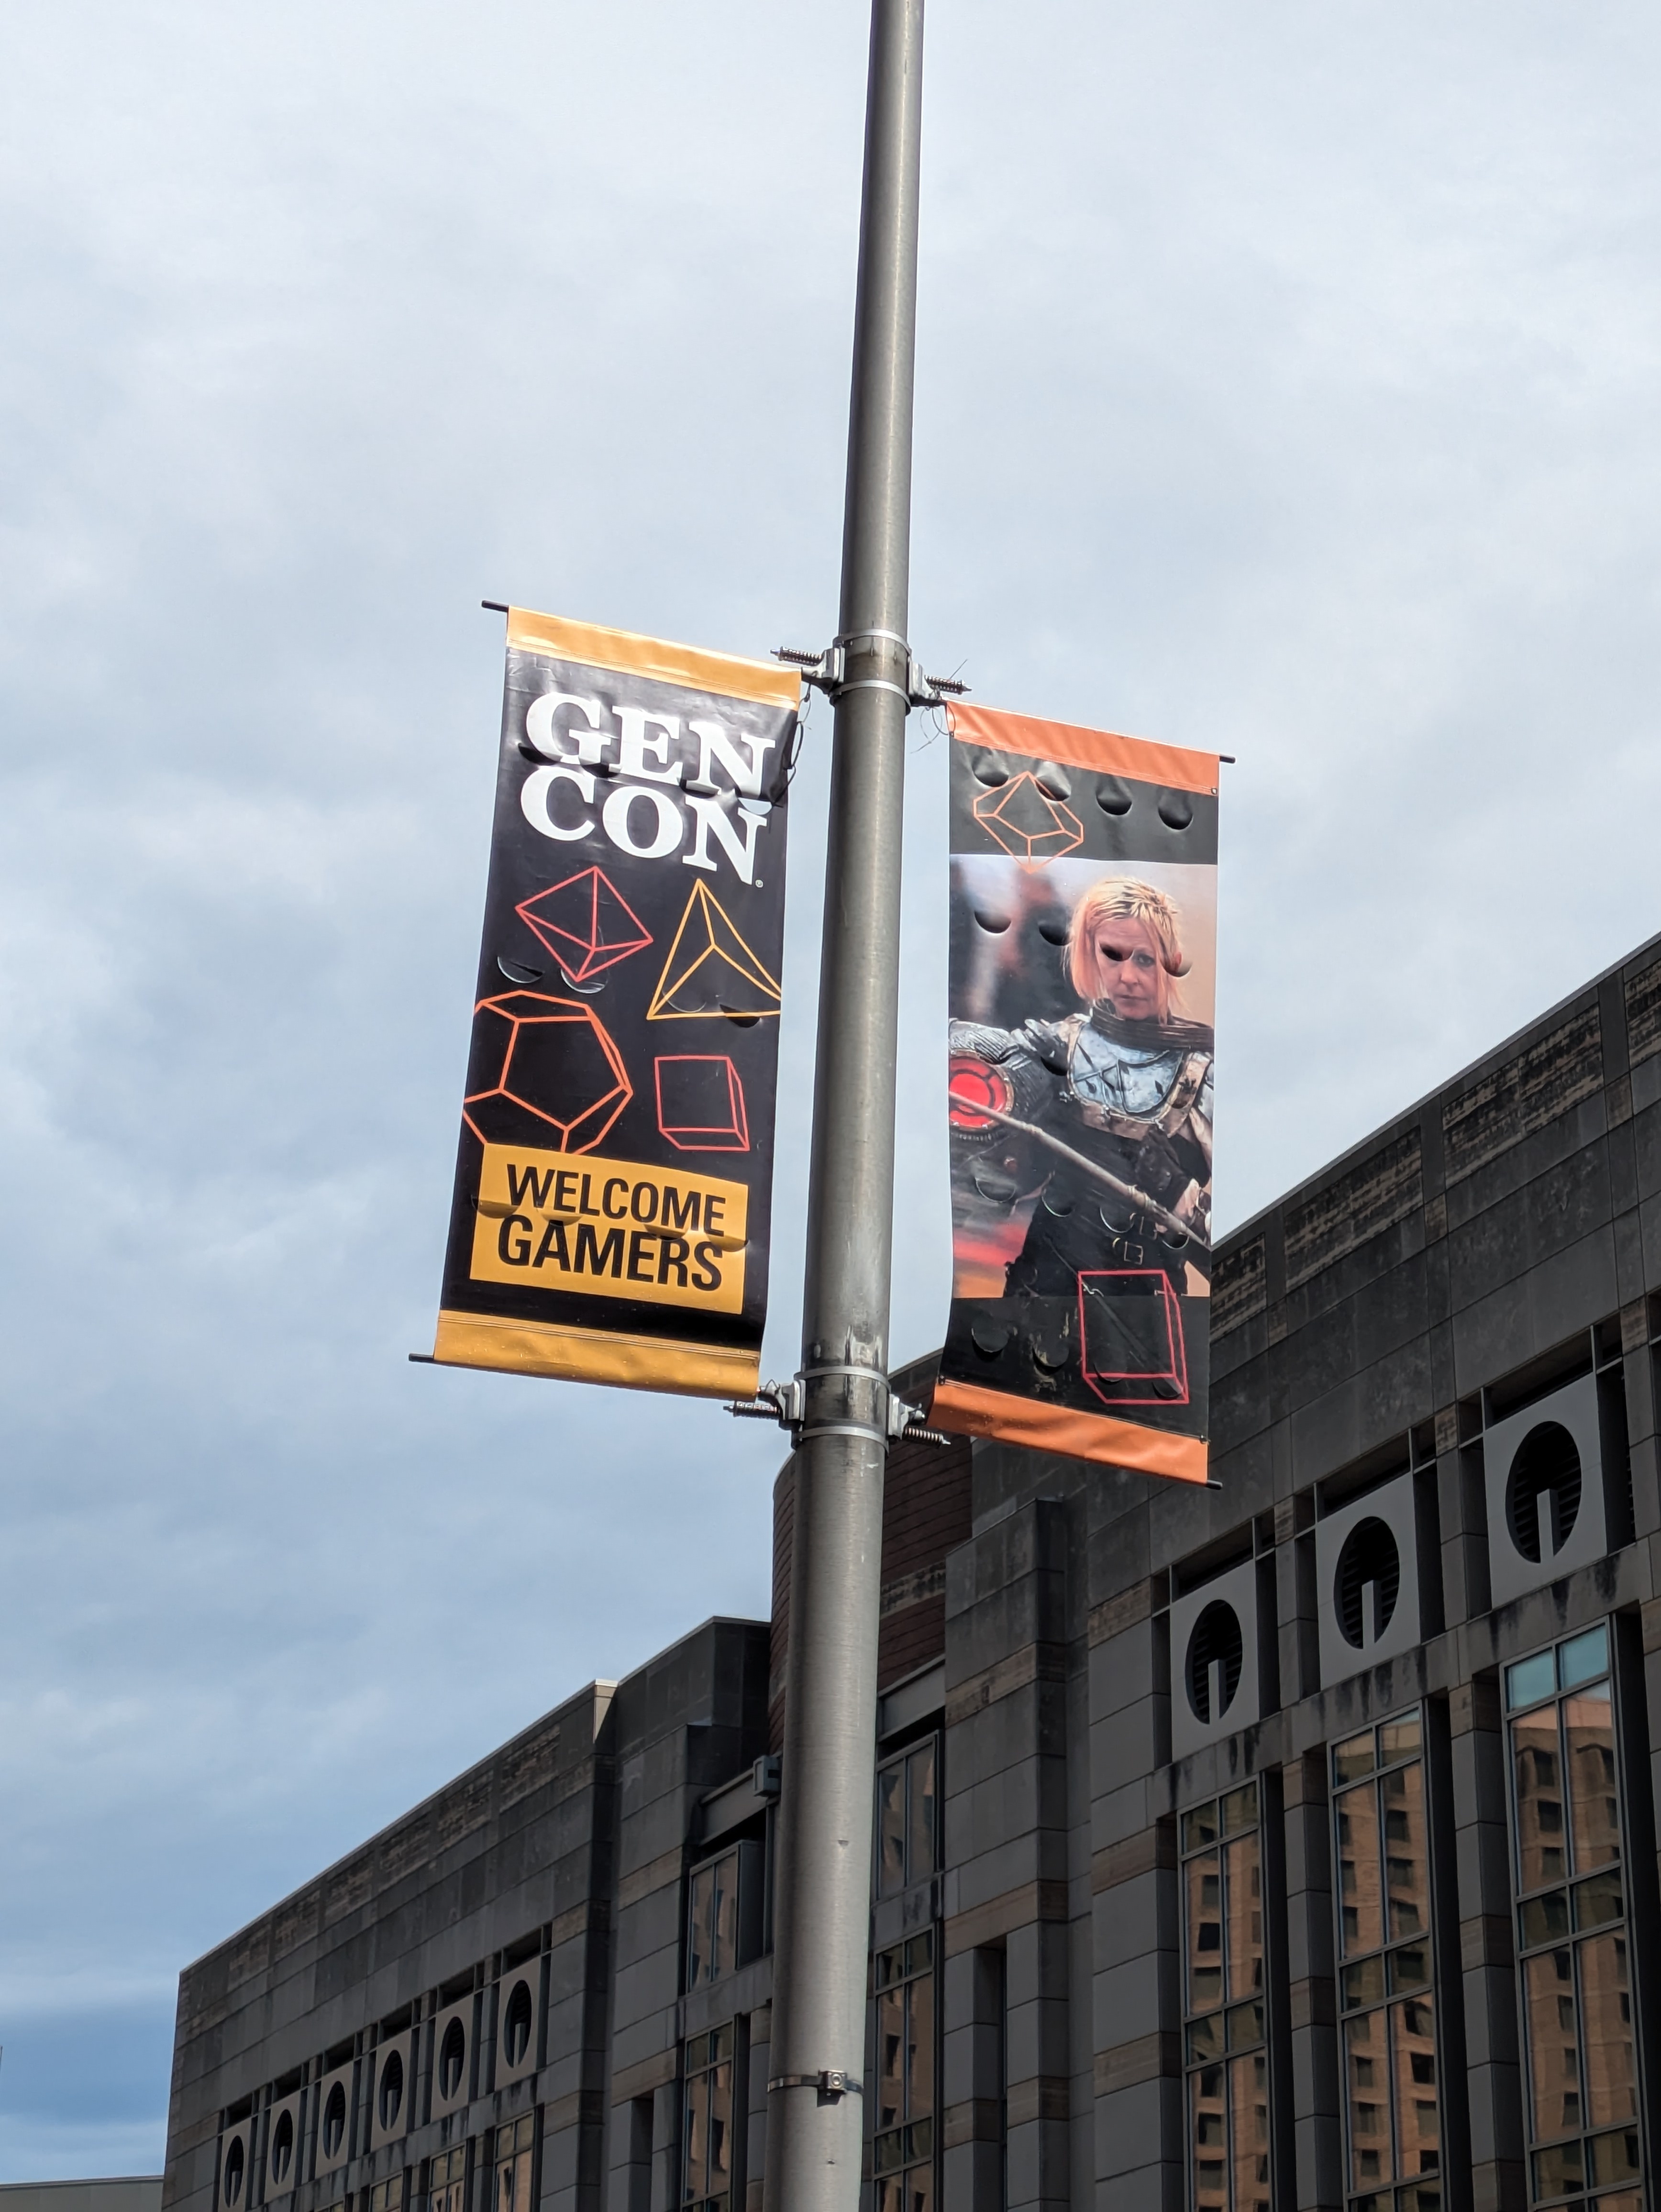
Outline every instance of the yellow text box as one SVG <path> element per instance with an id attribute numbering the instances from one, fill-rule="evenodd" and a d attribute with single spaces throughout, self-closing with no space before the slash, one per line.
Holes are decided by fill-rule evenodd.
<path id="1" fill-rule="evenodd" d="M 680 1168 L 668 1168 L 589 1154 L 572 1155 L 522 1147 L 485 1146 L 470 1271 L 472 1279 L 727 1313 L 742 1310 L 747 1226 L 748 1186 Z"/>

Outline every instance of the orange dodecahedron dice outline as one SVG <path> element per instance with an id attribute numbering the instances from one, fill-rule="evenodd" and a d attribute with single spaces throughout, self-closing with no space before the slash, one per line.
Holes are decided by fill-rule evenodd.
<path id="1" fill-rule="evenodd" d="M 559 1133 L 558 1151 L 575 1153 L 591 1151 L 599 1144 L 632 1097 L 633 1089 L 620 1050 L 592 1008 L 583 1003 L 520 990 L 478 1002 L 474 1018 L 488 1013 L 507 1023 L 509 1033 L 502 1057 L 500 1079 L 490 1090 L 470 1094 L 464 1101 L 464 1117 L 481 1142 L 490 1141 L 466 1109 L 491 1097 L 503 1097 Z M 513 1090 L 511 1081 L 514 1055 L 524 1029 L 551 1024 L 581 1024 L 590 1028 L 616 1079 L 612 1086 L 570 1120 L 563 1121 Z M 603 1115 L 597 1126 L 587 1131 L 581 1144 L 571 1139 L 598 1115 Z"/>
<path id="2" fill-rule="evenodd" d="M 1000 847 L 1013 857 L 1028 861 L 1059 858 L 1078 848 L 1085 841 L 1084 825 L 1072 810 L 1044 791 L 1031 771 L 1024 771 L 1004 787 L 983 793 L 975 800 L 972 810 L 975 818 Z M 1029 787 L 1052 826 L 1047 830 L 1027 833 L 1005 817 L 1005 811 L 1018 797 L 1024 797 L 1024 787 Z"/>
<path id="3" fill-rule="evenodd" d="M 609 967 L 651 945 L 654 938 L 601 868 L 596 866 L 578 872 L 521 902 L 514 910 L 561 965 L 574 983 L 584 983 Z M 563 903 L 575 905 L 580 914 L 587 902 L 587 930 L 568 930 L 538 911 L 563 894 L 569 895 Z M 612 902 L 633 927 L 634 935 L 606 942 L 600 936 L 601 898 Z M 562 939 L 581 956 L 575 965 L 555 939 Z"/>

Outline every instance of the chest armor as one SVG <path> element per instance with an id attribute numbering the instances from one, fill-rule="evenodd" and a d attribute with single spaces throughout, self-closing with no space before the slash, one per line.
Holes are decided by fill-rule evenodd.
<path id="1" fill-rule="evenodd" d="M 1081 1016 L 1071 1018 L 1072 1034 L 1068 1057 L 1068 1090 L 1082 1120 L 1089 1126 L 1136 1141 L 1153 1127 L 1169 1139 L 1181 1127 L 1201 1093 L 1210 1064 L 1210 1054 L 1177 1048 L 1152 1048 L 1115 1042 Z"/>

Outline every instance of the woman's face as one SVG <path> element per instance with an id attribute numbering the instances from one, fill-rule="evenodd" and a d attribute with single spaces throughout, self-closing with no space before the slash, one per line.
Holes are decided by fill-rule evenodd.
<path id="1" fill-rule="evenodd" d="M 1147 922 L 1136 918 L 1108 917 L 1098 922 L 1092 932 L 1103 998 L 1121 1019 L 1159 1019 L 1161 1011 L 1161 963 L 1159 943 Z"/>

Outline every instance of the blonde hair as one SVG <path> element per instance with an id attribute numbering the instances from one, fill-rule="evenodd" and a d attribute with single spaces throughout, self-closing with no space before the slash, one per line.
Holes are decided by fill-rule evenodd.
<path id="1" fill-rule="evenodd" d="M 1182 948 L 1180 912 L 1172 900 L 1164 892 L 1135 878 L 1109 877 L 1096 882 L 1081 895 L 1073 911 L 1063 958 L 1065 970 L 1080 997 L 1092 1005 L 1108 996 L 1108 979 L 1096 939 L 1103 923 L 1116 920 L 1132 920 L 1145 925 L 1159 948 L 1158 1005 L 1160 1021 L 1182 1012 L 1179 995 L 1172 983 L 1189 969 Z"/>

